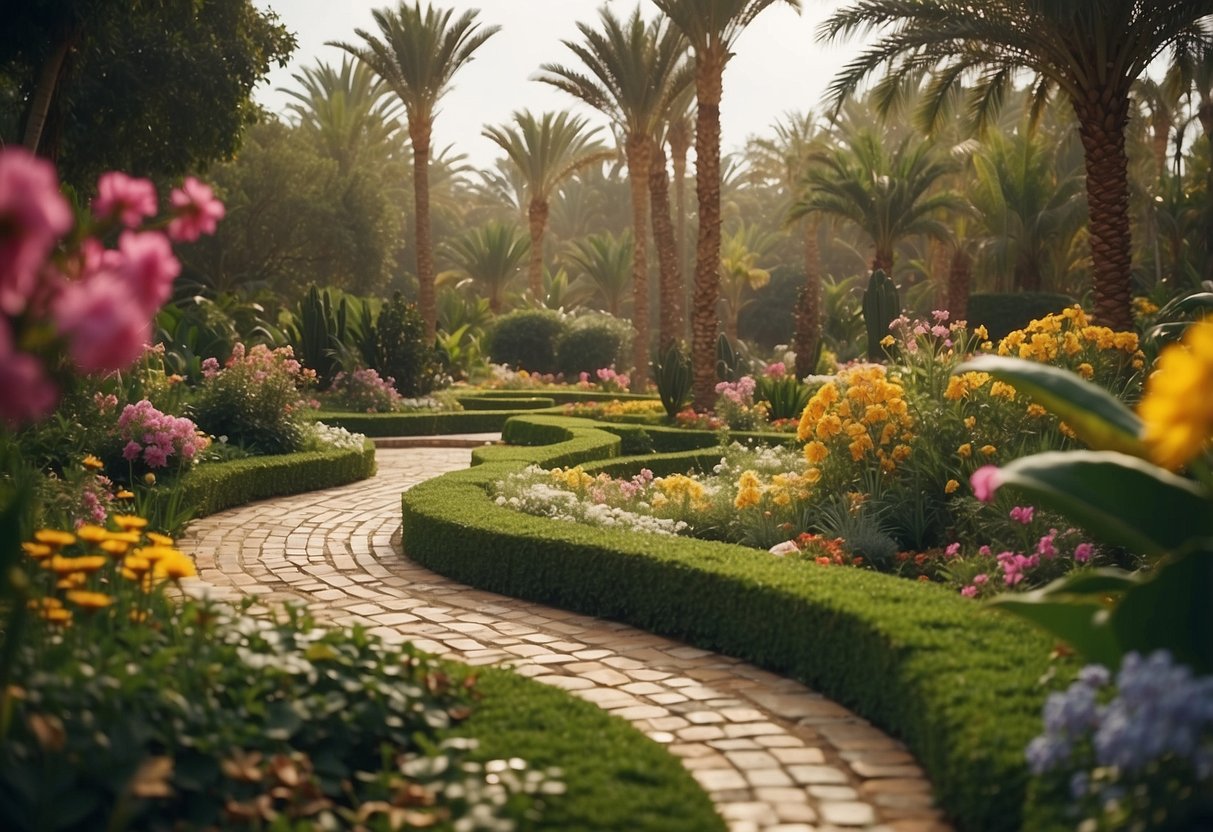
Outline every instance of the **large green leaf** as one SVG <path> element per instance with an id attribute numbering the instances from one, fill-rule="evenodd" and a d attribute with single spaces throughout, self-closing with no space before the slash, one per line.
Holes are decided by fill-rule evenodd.
<path id="1" fill-rule="evenodd" d="M 1086 444 L 1096 450 L 1114 450 L 1138 456 L 1145 456 L 1145 449 L 1140 439 L 1141 421 L 1129 408 L 1107 391 L 1067 371 L 1041 363 L 1003 356 L 984 355 L 961 364 L 954 372 L 984 372 L 1011 385 L 1065 421 Z"/>
<path id="2" fill-rule="evenodd" d="M 1158 649 L 1169 649 L 1177 660 L 1203 675 L 1213 671 L 1213 551 L 1203 550 L 1160 564 L 1154 576 L 1126 593 L 1111 615 L 1109 622 L 1116 641 L 1124 651 L 1135 650 L 1144 653 Z"/>
<path id="3" fill-rule="evenodd" d="M 1043 589 L 1021 594 L 1005 594 L 991 600 L 991 604 L 1026 620 L 1065 642 L 1088 660 L 1114 667 L 1118 665 L 1122 651 L 1114 632 L 1107 624 L 1106 608 L 1097 601 L 1071 596 L 1052 594 L 1054 585 Z"/>
<path id="4" fill-rule="evenodd" d="M 1183 550 L 1196 540 L 1213 536 L 1213 512 L 1209 497 L 1197 484 L 1132 456 L 1111 451 L 1071 451 L 1043 453 L 1016 460 L 999 470 L 1000 485 L 1016 488 L 1030 495 L 1041 504 L 1058 511 L 1106 542 L 1148 555 L 1159 555 Z"/>

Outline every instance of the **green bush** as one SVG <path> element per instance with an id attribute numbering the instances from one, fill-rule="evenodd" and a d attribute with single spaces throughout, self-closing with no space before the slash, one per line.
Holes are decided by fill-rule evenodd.
<path id="1" fill-rule="evenodd" d="M 1051 313 L 1056 313 L 1074 304 L 1074 299 L 1066 295 L 1040 292 L 1020 292 L 1016 293 L 982 293 L 970 295 L 968 304 L 967 319 L 970 331 L 978 325 L 985 326 L 990 339 L 996 342 L 1012 331 L 1024 328 L 1033 320 L 1042 318 Z"/>
<path id="2" fill-rule="evenodd" d="M 424 323 L 415 304 L 406 303 L 401 293 L 397 291 L 390 301 L 383 306 L 376 323 L 378 354 L 378 371 L 381 376 L 394 379 L 396 390 L 407 399 L 429 394 L 437 384 L 441 366 L 437 352 L 424 338 Z"/>
<path id="3" fill-rule="evenodd" d="M 576 319 L 557 341 L 557 358 L 559 370 L 568 379 L 576 379 L 582 371 L 593 375 L 597 369 L 612 367 L 623 373 L 630 364 L 629 352 L 632 336 L 630 326 L 625 322 L 606 314 L 591 314 Z"/>
<path id="4" fill-rule="evenodd" d="M 301 391 L 313 377 L 295 358 L 290 347 L 269 350 L 265 345 L 257 345 L 247 350 L 237 342 L 226 367 L 220 368 L 209 360 L 203 363 L 204 380 L 192 407 L 192 415 L 199 428 L 216 437 L 226 437 L 228 442 L 256 454 L 280 454 L 293 452 L 302 448 L 305 440 L 303 412 L 304 400 Z"/>
<path id="5" fill-rule="evenodd" d="M 492 447 L 475 452 L 481 466 L 424 482 L 403 496 L 404 540 L 412 558 L 471 585 L 632 624 L 735 655 L 810 684 L 906 742 L 927 770 L 943 808 L 965 829 L 998 830 L 1033 829 L 1043 807 L 1025 806 L 1028 778 L 1023 748 L 1038 731 L 1044 692 L 1036 682 L 1048 670 L 1049 641 L 1028 625 L 939 588 L 860 569 L 821 568 L 722 543 L 646 536 L 547 521 L 500 508 L 487 497 L 487 485 L 531 462 L 565 466 L 616 456 L 619 448 L 597 426 L 579 429 L 573 420 L 518 416 L 507 425 L 507 435 L 558 443 L 544 447 Z M 613 475 L 627 472 L 626 459 L 609 462 Z M 668 456 L 657 463 L 669 471 L 677 466 Z M 649 458 L 636 458 L 633 470 L 650 463 Z M 689 456 L 702 465 L 703 450 Z"/>
<path id="6" fill-rule="evenodd" d="M 494 363 L 505 364 L 516 370 L 524 369 L 531 373 L 553 374 L 559 371 L 559 363 L 557 359 L 557 346 L 567 327 L 560 315 L 555 311 L 544 309 L 520 309 L 499 317 L 489 335 L 489 356 Z"/>

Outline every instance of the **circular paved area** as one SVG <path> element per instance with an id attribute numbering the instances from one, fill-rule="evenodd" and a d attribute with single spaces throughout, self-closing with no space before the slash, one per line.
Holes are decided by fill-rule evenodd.
<path id="1" fill-rule="evenodd" d="M 180 544 L 196 556 L 202 586 L 216 595 L 254 594 L 269 603 L 290 601 L 305 604 L 318 619 L 344 624 L 362 624 L 385 639 L 411 641 L 422 649 L 474 665 L 498 664 L 581 697 L 629 721 L 676 755 L 711 797 L 732 832 L 803 832 L 857 828 L 919 832 L 950 830 L 933 804 L 928 781 L 904 747 L 845 709 L 796 682 L 740 661 L 629 627 L 470 588 L 447 579 L 409 560 L 400 548 L 400 492 L 421 481 L 468 465 L 471 453 L 463 448 L 378 449 L 378 476 L 352 485 L 256 503 L 196 521 Z"/>

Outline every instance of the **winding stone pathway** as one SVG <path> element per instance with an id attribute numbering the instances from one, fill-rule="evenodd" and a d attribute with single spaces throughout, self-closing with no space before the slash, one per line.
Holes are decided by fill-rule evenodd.
<path id="1" fill-rule="evenodd" d="M 344 624 L 360 623 L 387 640 L 409 640 L 422 649 L 474 665 L 497 664 L 568 691 L 628 721 L 676 755 L 710 796 L 732 832 L 803 832 L 864 829 L 904 832 L 947 832 L 950 828 L 933 805 L 929 781 L 904 747 L 847 710 L 802 685 L 746 663 L 629 627 L 470 588 L 413 563 L 400 551 L 400 492 L 429 477 L 468 466 L 469 450 L 449 447 L 379 448 L 377 477 L 347 486 L 256 503 L 196 521 L 180 544 L 197 558 L 201 587 L 219 596 L 255 595 L 266 602 L 304 603 L 318 619 Z"/>

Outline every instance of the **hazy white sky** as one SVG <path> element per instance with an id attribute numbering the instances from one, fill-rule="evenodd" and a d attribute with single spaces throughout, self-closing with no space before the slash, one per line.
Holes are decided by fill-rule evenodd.
<path id="1" fill-rule="evenodd" d="M 453 90 L 444 98 L 434 128 L 435 149 L 452 144 L 475 165 L 487 167 L 498 154 L 495 144 L 480 135 L 484 125 L 507 122 L 515 109 L 573 109 L 602 123 L 590 110 L 559 90 L 531 79 L 543 62 L 574 63 L 576 59 L 560 41 L 577 38 L 576 22 L 594 22 L 603 0 L 437 0 L 436 5 L 457 10 L 479 9 L 482 22 L 499 25 L 502 29 L 476 52 L 474 60 L 455 76 Z M 815 29 L 840 0 L 804 0 L 800 16 L 784 3 L 765 10 L 738 40 L 734 58 L 725 70 L 722 109 L 723 151 L 740 149 L 748 135 L 766 132 L 785 111 L 816 108 L 829 79 L 858 48 L 857 44 L 823 45 L 815 42 Z M 356 41 L 355 27 L 375 31 L 370 10 L 396 4 L 397 0 L 256 0 L 257 6 L 274 10 L 298 39 L 299 46 L 287 69 L 274 71 L 255 97 L 271 110 L 282 111 L 287 98 L 275 88 L 294 85 L 292 75 L 320 60 L 338 65 L 344 52 L 324 44 L 330 40 Z M 619 18 L 630 14 L 637 0 L 610 0 L 610 6 Z M 656 14 L 651 2 L 642 0 L 646 15 Z"/>

